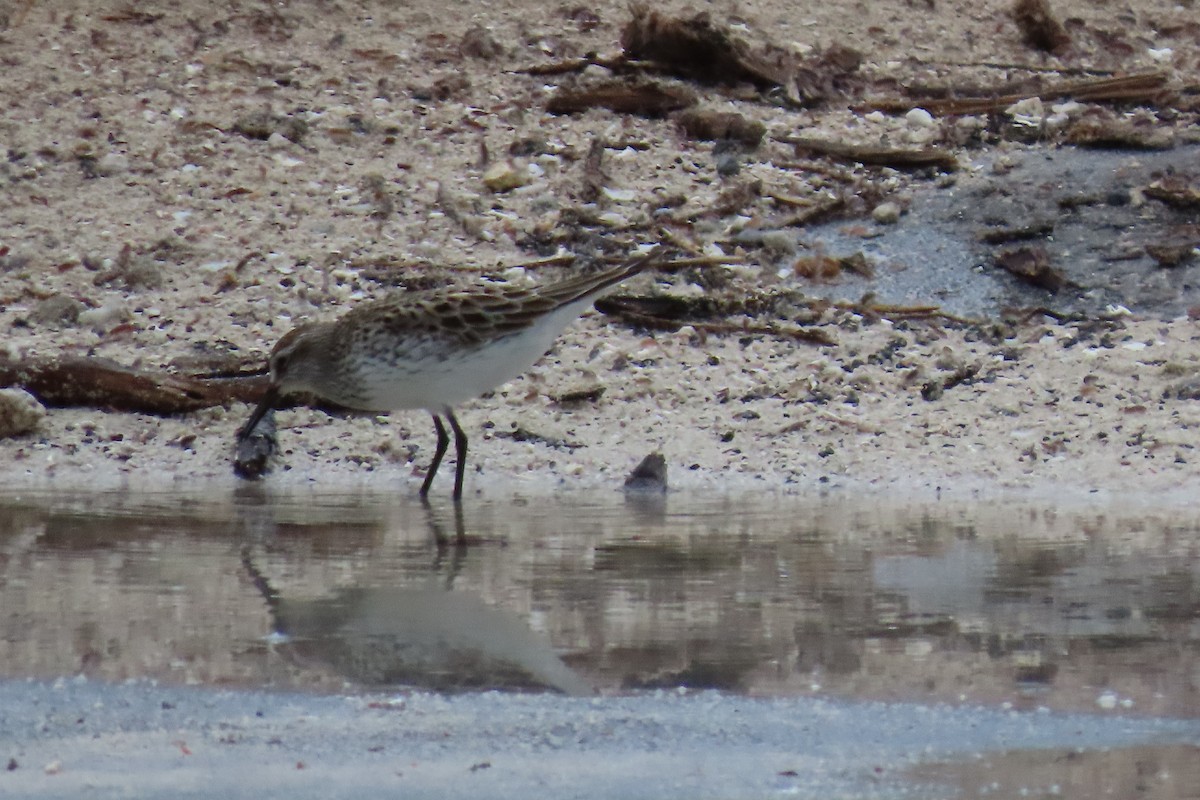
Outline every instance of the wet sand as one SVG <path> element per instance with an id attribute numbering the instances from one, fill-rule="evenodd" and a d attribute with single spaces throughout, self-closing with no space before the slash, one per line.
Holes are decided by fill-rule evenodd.
<path id="1" fill-rule="evenodd" d="M 159 688 L 138 683 L 106 688 L 80 680 L 55 684 L 0 682 L 0 704 L 9 733 L 0 732 L 0 746 L 13 754 L 9 770 L 0 777 L 6 796 L 35 798 L 106 797 L 251 798 L 284 793 L 293 798 L 458 797 L 527 798 L 531 792 L 566 798 L 654 797 L 659 798 L 826 797 L 961 796 L 955 786 L 910 774 L 918 763 L 951 759 L 977 761 L 1010 746 L 1044 755 L 1035 762 L 1063 760 L 1066 751 L 1100 752 L 1072 785 L 1010 775 L 990 784 L 989 796 L 1013 798 L 1041 793 L 1071 798 L 1129 783 L 1099 775 L 1129 775 L 1142 743 L 1191 742 L 1192 747 L 1164 748 L 1149 760 L 1155 771 L 1139 787 L 1155 797 L 1184 796 L 1197 777 L 1195 751 L 1200 723 L 1021 714 L 983 709 L 840 703 L 811 699 L 758 700 L 708 693 L 591 700 L 488 694 L 449 698 L 425 694 L 359 698 Z"/>

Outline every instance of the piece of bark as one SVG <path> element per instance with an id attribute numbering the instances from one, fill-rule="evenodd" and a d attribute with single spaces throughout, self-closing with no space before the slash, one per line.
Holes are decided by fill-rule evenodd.
<path id="1" fill-rule="evenodd" d="M 798 151 L 817 153 L 839 159 L 865 164 L 887 166 L 900 169 L 934 167 L 954 172 L 958 167 L 958 161 L 951 152 L 934 148 L 904 149 L 855 145 L 806 137 L 785 136 L 775 138 L 779 141 L 792 144 Z"/>
<path id="2" fill-rule="evenodd" d="M 555 395 L 551 396 L 551 400 L 557 405 L 570 407 L 598 401 L 606 391 L 606 386 L 595 384 L 574 389 Z"/>
<path id="3" fill-rule="evenodd" d="M 1197 248 L 1200 244 L 1199 241 L 1194 243 L 1189 242 L 1175 243 L 1149 244 L 1144 247 L 1146 251 L 1161 267 L 1172 268 L 1180 266 L 1190 261 L 1195 257 Z"/>
<path id="4" fill-rule="evenodd" d="M 581 72 L 592 66 L 598 66 L 616 72 L 634 72 L 645 66 L 630 62 L 623 53 L 612 56 L 605 56 L 594 54 L 588 54 L 581 57 L 569 58 L 547 64 L 538 64 L 514 70 L 518 73 L 541 76 L 567 74 Z"/>
<path id="5" fill-rule="evenodd" d="M 1185 209 L 1200 207 L 1200 174 L 1188 174 L 1180 173 L 1166 176 L 1156 180 L 1144 187 L 1143 191 L 1146 196 L 1160 201 L 1174 208 Z"/>
<path id="6" fill-rule="evenodd" d="M 699 13 L 689 18 L 673 17 L 650 10 L 645 3 L 632 5 L 632 19 L 622 31 L 623 52 L 617 56 L 592 54 L 524 68 L 516 71 L 534 75 L 551 75 L 581 72 L 589 67 L 598 66 L 620 73 L 640 73 L 659 72 L 705 83 L 729 85 L 749 82 L 762 91 L 779 92 L 792 106 L 809 106 L 835 95 L 845 94 L 863 59 L 863 54 L 838 42 L 812 57 L 802 60 L 789 50 L 770 43 L 751 45 L 715 24 L 707 13 Z"/>
<path id="7" fill-rule="evenodd" d="M 622 81 L 610 81 L 604 83 L 575 88 L 559 88 L 549 99 L 546 104 L 547 111 L 554 114 L 566 114 L 579 113 L 595 108 L 605 108 L 618 113 L 656 117 L 691 106 L 697 102 L 696 94 L 683 87 L 673 87 L 650 82 L 632 84 Z"/>
<path id="8" fill-rule="evenodd" d="M 980 241 L 989 244 L 995 245 L 1009 242 L 1043 238 L 1052 234 L 1054 230 L 1054 222 L 1049 220 L 1041 220 L 1019 225 L 987 230 L 977 235 Z"/>
<path id="9" fill-rule="evenodd" d="M 810 204 L 801 210 L 775 223 L 778 228 L 793 227 L 804 227 L 826 221 L 845 209 L 847 205 L 845 198 L 840 197 L 830 198 Z"/>
<path id="10" fill-rule="evenodd" d="M 518 442 L 526 442 L 539 444 L 556 449 L 564 449 L 570 451 L 584 447 L 585 445 L 556 436 L 537 432 L 523 426 L 518 426 L 511 430 L 498 430 L 493 432 L 493 437 L 508 439 Z"/>
<path id="11" fill-rule="evenodd" d="M 676 115 L 674 119 L 684 134 L 690 138 L 708 141 L 728 140 L 740 142 L 751 147 L 757 147 L 766 132 L 766 126 L 761 122 L 747 118 L 735 112 L 722 112 L 709 109 L 687 109 Z"/>
<path id="12" fill-rule="evenodd" d="M 758 179 L 752 179 L 733 182 L 719 193 L 711 210 L 713 214 L 722 217 L 741 213 L 762 194 L 762 181 Z"/>
<path id="13" fill-rule="evenodd" d="M 133 369 L 104 358 L 77 356 L 60 356 L 19 361 L 0 360 L 0 386 L 19 386 L 32 394 L 48 407 L 66 407 L 79 406 L 167 415 L 187 412 L 237 401 L 256 402 L 265 392 L 268 380 L 265 376 L 226 378 L 199 378 L 160 371 Z"/>
<path id="14" fill-rule="evenodd" d="M 872 295 L 867 295 L 857 302 L 840 302 L 829 304 L 834 308 L 855 313 L 868 319 L 911 320 L 917 319 L 926 320 L 936 320 L 957 325 L 968 325 L 979 324 L 979 320 L 974 320 L 945 312 L 937 305 L 917 306 L 905 306 L 875 303 Z"/>
<path id="15" fill-rule="evenodd" d="M 621 45 L 627 58 L 657 62 L 674 74 L 710 83 L 728 83 L 749 82 L 761 87 L 788 87 L 792 82 L 796 62 L 793 56 L 780 48 L 766 47 L 756 50 L 714 23 L 708 13 L 700 13 L 690 18 L 672 17 L 649 8 L 646 4 L 637 3 L 631 6 L 632 19 L 621 32 Z"/>
<path id="16" fill-rule="evenodd" d="M 968 386 L 973 383 L 980 370 L 979 365 L 968 365 L 959 368 L 946 376 L 931 380 L 922 385 L 920 392 L 923 399 L 929 401 L 940 399 L 946 390 L 964 385 Z"/>
<path id="17" fill-rule="evenodd" d="M 825 253 L 801 256 L 792 265 L 793 274 L 813 282 L 826 283 L 835 281 L 841 276 L 842 268 L 838 259 Z"/>
<path id="18" fill-rule="evenodd" d="M 1054 266 L 1046 249 L 1041 247 L 1021 247 L 1001 251 L 995 258 L 995 264 L 1022 281 L 1036 287 L 1055 292 L 1071 284 L 1062 271 Z"/>
<path id="19" fill-rule="evenodd" d="M 1145 250 L 1161 267 L 1172 268 L 1183 265 L 1195 259 L 1200 248 L 1200 225 L 1188 224 L 1176 226 L 1166 231 L 1155 241 L 1145 245 Z"/>
<path id="20" fill-rule="evenodd" d="M 1096 149 L 1130 149 L 1156 151 L 1173 149 L 1175 142 L 1174 135 L 1169 129 L 1146 125 L 1137 125 L 1125 119 L 1088 117 L 1073 123 L 1066 131 L 1065 140 L 1068 144 Z"/>
<path id="21" fill-rule="evenodd" d="M 592 203 L 601 198 L 608 179 L 603 167 L 605 144 L 603 137 L 598 135 L 593 137 L 583 164 L 583 179 L 580 189 L 580 200 L 585 203 Z"/>
<path id="22" fill-rule="evenodd" d="M 854 77 L 863 60 L 863 53 L 836 42 L 827 49 L 806 60 L 797 67 L 792 81 L 793 87 L 788 96 L 800 106 L 810 107 L 834 97 L 845 96 L 853 92 L 861 92 L 867 81 Z"/>
<path id="23" fill-rule="evenodd" d="M 963 96 L 972 94 L 952 87 L 936 96 L 893 98 L 870 101 L 862 106 L 862 110 L 878 110 L 893 113 L 902 113 L 916 107 L 922 108 L 934 115 L 959 115 L 988 113 L 1002 111 L 1020 100 L 1036 96 L 1046 102 L 1068 98 L 1083 102 L 1097 102 L 1140 103 L 1150 105 L 1162 105 L 1169 97 L 1168 85 L 1169 75 L 1163 70 L 1127 75 L 1098 77 L 1029 86 L 1016 91 L 1004 86 L 997 87 L 996 92 L 984 97 Z"/>
<path id="24" fill-rule="evenodd" d="M 868 279 L 874 277 L 874 271 L 862 251 L 845 256 L 832 256 L 824 253 L 802 256 L 793 263 L 793 274 L 817 282 L 831 282 L 840 277 L 844 270 Z"/>

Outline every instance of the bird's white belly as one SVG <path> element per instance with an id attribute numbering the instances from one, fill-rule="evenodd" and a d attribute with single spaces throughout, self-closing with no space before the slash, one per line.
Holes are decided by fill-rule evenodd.
<path id="1" fill-rule="evenodd" d="M 478 396 L 522 374 L 548 350 L 562 327 L 577 315 L 578 309 L 570 307 L 558 310 L 529 329 L 468 349 L 448 348 L 432 341 L 415 348 L 391 363 L 368 361 L 358 371 L 363 398 L 372 411 L 419 408 L 437 410 L 453 406 Z"/>

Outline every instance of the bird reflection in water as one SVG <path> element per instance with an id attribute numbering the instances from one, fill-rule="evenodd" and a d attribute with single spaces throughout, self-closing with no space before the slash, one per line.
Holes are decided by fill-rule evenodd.
<path id="1" fill-rule="evenodd" d="M 299 664 L 319 662 L 359 685 L 372 688 L 406 686 L 442 692 L 494 689 L 522 691 L 556 691 L 571 695 L 591 695 L 594 688 L 563 663 L 546 640 L 530 629 L 519 615 L 488 604 L 476 596 L 449 589 L 467 551 L 453 547 L 444 586 L 432 585 L 425 588 L 366 586 L 343 588 L 322 599 L 289 599 L 271 585 L 269 578 L 254 563 L 253 548 L 247 544 L 240 553 L 243 567 L 268 604 L 275 633 L 285 638 L 281 649 Z M 438 544 L 447 542 L 428 507 L 430 528 Z M 460 510 L 456 517 L 456 541 L 465 541 Z M 439 545 L 434 571 L 441 570 L 447 550 Z"/>

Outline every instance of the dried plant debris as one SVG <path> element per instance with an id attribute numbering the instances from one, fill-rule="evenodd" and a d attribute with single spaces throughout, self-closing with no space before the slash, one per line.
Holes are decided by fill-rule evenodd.
<path id="1" fill-rule="evenodd" d="M 595 108 L 604 108 L 618 113 L 652 117 L 662 116 L 695 104 L 697 100 L 696 94 L 683 86 L 671 86 L 649 81 L 630 82 L 618 80 L 613 80 L 581 87 L 560 88 L 547 100 L 546 107 L 548 112 L 556 114 L 580 113 Z"/>
<path id="2" fill-rule="evenodd" d="M 687 18 L 670 17 L 648 9 L 644 4 L 634 4 L 632 18 L 622 33 L 623 53 L 607 56 L 591 53 L 546 64 L 538 64 L 517 70 L 530 75 L 554 75 L 581 72 L 593 66 L 621 73 L 658 72 L 704 83 L 725 85 L 750 84 L 781 104 L 797 107 L 813 106 L 824 100 L 860 89 L 865 82 L 856 75 L 864 57 L 857 50 L 837 43 L 804 61 L 788 50 L 769 43 L 753 46 L 713 23 L 707 12 Z"/>
<path id="3" fill-rule="evenodd" d="M 824 329 L 783 323 L 753 323 L 750 318 L 766 309 L 762 307 L 770 303 L 771 297 L 750 297 L 735 301 L 722 301 L 707 297 L 683 298 L 665 295 L 646 296 L 610 295 L 596 301 L 595 308 L 602 313 L 622 320 L 632 325 L 649 329 L 677 331 L 686 325 L 700 332 L 719 334 L 759 334 L 797 340 L 819 345 L 830 345 L 836 343 Z M 731 323 L 730 318 L 741 316 L 743 321 Z"/>
<path id="4" fill-rule="evenodd" d="M 568 407 L 580 406 L 597 402 L 606 391 L 606 387 L 600 384 L 593 383 L 568 390 L 550 397 L 556 405 Z"/>
<path id="5" fill-rule="evenodd" d="M 1048 83 L 1023 81 L 1018 85 L 997 86 L 990 94 L 973 87 L 946 87 L 935 94 L 871 100 L 864 108 L 902 114 L 915 107 L 922 108 L 934 115 L 962 115 L 1001 112 L 1019 101 L 1037 96 L 1044 102 L 1071 99 L 1081 102 L 1137 103 L 1153 106 L 1165 106 L 1173 95 L 1169 88 L 1169 73 L 1157 70 L 1128 75 L 1093 77 Z"/>
<path id="6" fill-rule="evenodd" d="M 711 209 L 712 213 L 720 217 L 728 216 L 740 213 L 761 196 L 762 188 L 762 181 L 757 179 L 735 181 L 719 193 Z"/>
<path id="7" fill-rule="evenodd" d="M 975 382 L 981 367 L 977 364 L 960 366 L 948 375 L 930 380 L 922 385 L 920 391 L 922 398 L 927 401 L 931 401 L 941 398 L 947 390 L 960 386 L 968 386 Z"/>
<path id="8" fill-rule="evenodd" d="M 1015 0 L 1011 12 L 1013 18 L 1020 29 L 1025 40 L 1031 47 L 1050 53 L 1059 54 L 1070 45 L 1070 37 L 1063 26 L 1054 15 L 1047 0 Z"/>
<path id="9" fill-rule="evenodd" d="M 1178 173 L 1165 176 L 1154 181 L 1144 188 L 1143 192 L 1146 196 L 1160 201 L 1172 207 L 1182 209 L 1194 209 L 1200 207 L 1200 173 Z"/>
<path id="10" fill-rule="evenodd" d="M 594 307 L 602 313 L 621 319 L 633 320 L 636 324 L 645 318 L 673 323 L 673 330 L 693 322 L 728 316 L 741 311 L 723 306 L 716 298 L 706 296 L 688 297 L 660 294 L 649 296 L 639 296 L 620 294 L 610 294 L 596 300 Z"/>
<path id="11" fill-rule="evenodd" d="M 1172 268 L 1181 266 L 1195 259 L 1200 249 L 1200 225 L 1181 225 L 1167 231 L 1161 240 L 1145 245 L 1145 251 L 1162 267 Z"/>
<path id="12" fill-rule="evenodd" d="M 473 86 L 470 79 L 461 72 L 450 72 L 435 77 L 431 83 L 424 85 L 416 85 L 411 88 L 411 95 L 414 100 L 443 102 L 454 99 L 462 100 Z"/>
<path id="13" fill-rule="evenodd" d="M 805 153 L 814 153 L 831 157 L 840 160 L 870 165 L 886 166 L 899 169 L 927 168 L 932 167 L 949 171 L 958 169 L 958 159 L 948 151 L 935 148 L 892 148 L 858 145 L 806 137 L 784 136 L 775 139 L 793 145 L 798 156 Z"/>
<path id="14" fill-rule="evenodd" d="M 795 275 L 816 282 L 834 282 L 846 271 L 868 279 L 874 277 L 874 269 L 861 251 L 851 254 L 852 255 L 835 257 L 824 253 L 802 256 L 793 263 L 793 271 Z"/>
<path id="15" fill-rule="evenodd" d="M 772 199 L 781 204 L 801 209 L 782 220 L 776 220 L 776 225 L 781 228 L 788 227 L 803 227 L 828 221 L 849 208 L 846 198 L 841 196 L 829 198 L 824 198 L 815 202 L 807 201 L 805 205 L 799 205 L 794 201 L 799 198 L 786 198 L 776 194 L 767 193 Z"/>
<path id="16" fill-rule="evenodd" d="M 1065 140 L 1068 144 L 1084 147 L 1107 149 L 1167 150 L 1175 147 L 1175 137 L 1171 131 L 1151 124 L 1140 124 L 1130 120 L 1108 115 L 1103 117 L 1091 116 L 1079 120 L 1066 129 Z"/>
<path id="17" fill-rule="evenodd" d="M 53 294 L 38 301 L 31 311 L 29 317 L 31 322 L 53 328 L 68 327 L 75 325 L 78 321 L 79 317 L 87 308 L 81 301 L 69 295 L 63 294 Z"/>
<path id="18" fill-rule="evenodd" d="M 1173 268 L 1183 265 L 1196 257 L 1197 249 L 1200 245 L 1200 240 L 1188 243 L 1173 243 L 1151 244 L 1146 245 L 1145 250 L 1161 267 Z"/>
<path id="19" fill-rule="evenodd" d="M 724 112 L 707 109 L 689 109 L 680 112 L 674 118 L 681 131 L 689 138 L 708 141 L 735 141 L 756 148 L 766 133 L 766 127 L 761 121 L 749 119 L 735 112 Z"/>
<path id="20" fill-rule="evenodd" d="M 236 401 L 255 402 L 266 391 L 266 377 L 242 377 L 226 379 L 208 379 L 126 367 L 105 358 L 77 356 L 60 356 L 19 361 L 0 360 L 0 386 L 18 386 L 31 393 L 47 406 L 62 407 L 81 406 L 158 414 L 177 414 Z"/>
<path id="21" fill-rule="evenodd" d="M 165 282 L 163 271 L 164 262 L 156 259 L 147 254 L 135 253 L 131 245 L 125 244 L 112 263 L 102 262 L 110 267 L 99 271 L 92 281 L 94 286 L 104 286 L 118 284 L 130 289 L 159 289 Z"/>
<path id="22" fill-rule="evenodd" d="M 866 82 L 856 75 L 864 56 L 857 50 L 835 43 L 812 59 L 805 62 L 797 69 L 793 82 L 794 89 L 789 95 L 789 99 L 797 98 L 802 106 L 813 106 L 823 101 L 861 91 Z"/>
<path id="23" fill-rule="evenodd" d="M 995 256 L 995 264 L 1022 281 L 1036 287 L 1044 289 L 1053 293 L 1074 284 L 1068 280 L 1062 270 L 1054 266 L 1047 250 L 1040 246 L 1030 246 L 1003 250 Z"/>
<path id="24" fill-rule="evenodd" d="M 487 28 L 477 26 L 468 30 L 463 36 L 459 43 L 459 52 L 462 56 L 484 60 L 490 60 L 504 54 L 504 47 L 498 42 Z"/>
<path id="25" fill-rule="evenodd" d="M 1200 376 L 1194 376 L 1170 385 L 1163 391 L 1163 399 L 1192 400 L 1200 400 Z"/>
<path id="26" fill-rule="evenodd" d="M 589 146 L 589 150 L 584 159 L 582 180 L 579 191 L 580 200 L 585 203 L 595 202 L 603 196 L 603 191 L 609 180 L 603 166 L 605 147 L 605 142 L 602 136 L 594 136 Z"/>
<path id="27" fill-rule="evenodd" d="M 509 439 L 513 441 L 540 444 L 551 448 L 570 451 L 584 447 L 582 443 L 571 441 L 564 438 L 531 430 L 522 426 L 517 426 L 508 431 L 502 430 L 494 431 L 492 435 L 496 438 Z"/>
<path id="28" fill-rule="evenodd" d="M 708 13 L 700 13 L 690 18 L 671 17 L 654 10 L 644 3 L 635 3 L 631 8 L 632 18 L 621 33 L 621 45 L 627 58 L 654 62 L 675 74 L 708 83 L 726 83 L 749 82 L 761 87 L 786 87 L 790 85 L 796 68 L 796 58 L 781 48 L 767 46 L 756 50 L 714 23 Z"/>
<path id="29" fill-rule="evenodd" d="M 769 42 L 752 45 L 714 23 L 709 14 L 703 12 L 687 18 L 664 15 L 640 2 L 631 6 L 632 18 L 620 35 L 625 61 L 617 67 L 654 69 L 699 82 L 728 85 L 748 83 L 792 106 L 812 106 L 833 96 L 848 93 L 862 59 L 861 53 L 838 43 L 805 62 L 792 52 Z"/>
<path id="30" fill-rule="evenodd" d="M 277 115 L 266 111 L 250 113 L 238 118 L 230 128 L 231 132 L 251 139 L 268 140 L 275 133 L 298 145 L 308 133 L 309 127 L 305 120 L 295 117 Z"/>
<path id="31" fill-rule="evenodd" d="M 102 15 L 101 19 L 107 22 L 130 24 L 146 26 L 153 25 L 166 15 L 161 13 L 154 14 L 141 10 L 134 4 L 130 3 L 123 6 L 112 13 Z"/>
<path id="32" fill-rule="evenodd" d="M 1023 224 L 990 229 L 982 232 L 977 236 L 981 242 L 994 245 L 1017 241 L 1045 238 L 1053 234 L 1055 225 L 1053 220 L 1034 220 Z"/>

